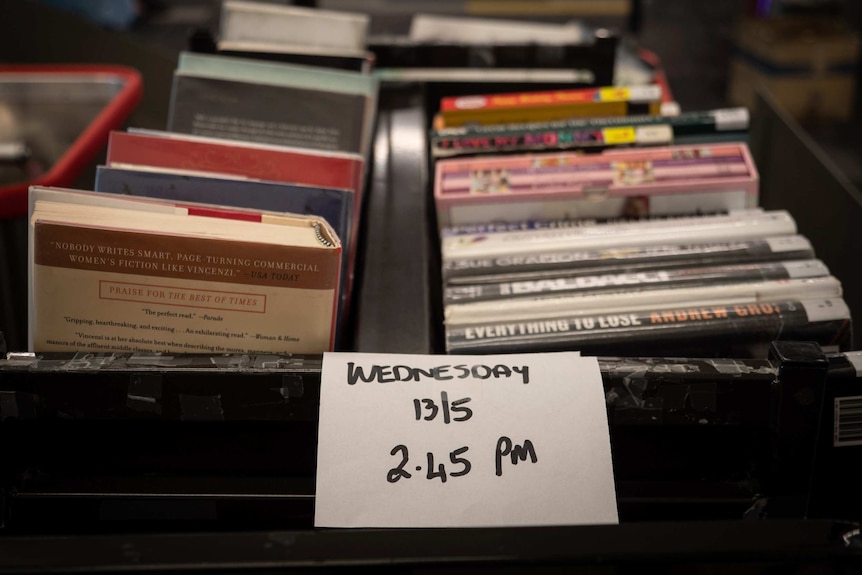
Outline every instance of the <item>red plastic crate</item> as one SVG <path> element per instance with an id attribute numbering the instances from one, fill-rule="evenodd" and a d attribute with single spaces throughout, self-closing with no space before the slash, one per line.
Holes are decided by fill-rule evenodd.
<path id="1" fill-rule="evenodd" d="M 50 105 L 55 112 L 65 104 L 71 119 L 83 104 L 76 106 L 75 94 L 86 95 L 89 87 L 94 94 L 88 96 L 87 106 L 93 111 L 93 115 L 80 121 L 80 132 L 67 136 L 69 145 L 45 161 L 43 171 L 37 176 L 19 181 L 0 183 L 0 218 L 13 218 L 25 216 L 27 211 L 27 191 L 30 185 L 70 187 L 106 145 L 109 132 L 120 127 L 142 98 L 142 80 L 139 72 L 128 67 L 78 64 L 74 65 L 0 65 L 0 106 L 12 111 L 13 120 L 16 113 L 31 116 L 20 121 L 25 124 L 46 123 L 49 118 L 40 118 L 40 100 L 50 99 Z M 42 133 L 51 131 L 51 125 L 41 125 Z M 27 102 L 28 94 L 32 96 L 33 102 Z M 104 92 L 101 103 L 99 91 Z"/>

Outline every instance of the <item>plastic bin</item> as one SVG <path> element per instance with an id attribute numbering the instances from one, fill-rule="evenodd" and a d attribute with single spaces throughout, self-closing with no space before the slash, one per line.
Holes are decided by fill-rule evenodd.
<path id="1" fill-rule="evenodd" d="M 109 131 L 120 126 L 141 99 L 142 81 L 139 73 L 131 68 L 82 65 L 9 66 L 0 64 L 0 143 L 22 144 L 30 150 L 26 164 L 16 175 L 15 167 L 5 166 L 0 172 L 0 218 L 20 217 L 26 213 L 26 195 L 29 185 L 70 186 L 106 144 Z"/>
<path id="2" fill-rule="evenodd" d="M 26 345 L 26 229 L 27 191 L 30 185 L 72 187 L 86 169 L 94 163 L 106 144 L 109 132 L 121 126 L 140 101 L 142 94 L 141 74 L 128 67 L 94 65 L 0 65 L 0 327 L 11 349 L 24 349 Z"/>

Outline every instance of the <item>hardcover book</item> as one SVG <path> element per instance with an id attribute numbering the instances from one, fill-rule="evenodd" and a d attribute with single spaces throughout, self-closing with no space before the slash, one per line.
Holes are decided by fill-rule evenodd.
<path id="1" fill-rule="evenodd" d="M 200 137 L 194 135 L 151 130 L 131 129 L 126 132 L 114 131 L 110 133 L 106 160 L 106 164 L 142 165 L 201 172 L 209 172 L 306 185 L 353 190 L 361 194 L 363 179 L 363 158 L 358 154 L 303 149 L 224 139 Z"/>
<path id="2" fill-rule="evenodd" d="M 593 155 L 582 155 L 575 152 L 440 160 L 435 165 L 434 193 L 439 227 L 498 221 L 635 217 L 725 212 L 756 207 L 758 199 L 758 174 L 746 145 L 737 143 L 700 147 L 679 146 L 609 151 Z"/>
<path id="3" fill-rule="evenodd" d="M 336 235 L 323 218 L 197 204 L 173 202 L 33 186 L 30 191 L 30 290 L 30 349 L 34 351 L 132 351 L 236 353 L 319 353 L 333 349 L 342 248 Z"/>

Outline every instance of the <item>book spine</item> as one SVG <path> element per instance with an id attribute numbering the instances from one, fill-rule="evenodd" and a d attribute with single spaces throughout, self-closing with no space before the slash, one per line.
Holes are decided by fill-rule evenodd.
<path id="1" fill-rule="evenodd" d="M 821 277 L 779 280 L 768 280 L 716 285 L 667 287 L 643 291 L 621 290 L 614 292 L 576 295 L 560 294 L 452 304 L 445 306 L 444 313 L 446 323 L 451 326 L 494 321 L 520 321 L 555 317 L 562 314 L 571 315 L 592 313 L 597 310 L 618 312 L 644 309 L 657 306 L 673 305 L 680 302 L 706 302 L 743 303 L 772 299 L 841 297 L 841 283 L 832 276 Z"/>
<path id="2" fill-rule="evenodd" d="M 589 226 L 598 224 L 600 220 L 592 219 L 576 219 L 571 220 L 528 220 L 513 222 L 494 222 L 460 225 L 447 227 L 440 230 L 440 235 L 444 237 L 466 235 L 531 230 L 552 229 Z"/>
<path id="3" fill-rule="evenodd" d="M 519 153 L 573 149 L 598 151 L 613 147 L 672 145 L 674 134 L 672 128 L 666 124 L 655 124 L 646 126 L 624 125 L 615 127 L 547 130 L 503 133 L 493 137 L 467 136 L 444 138 L 437 137 L 431 140 L 431 154 L 435 159 L 478 154 Z"/>
<path id="4" fill-rule="evenodd" d="M 500 197 L 490 198 L 505 193 L 512 202 L 511 195 L 529 196 L 535 194 L 569 193 L 597 189 L 620 189 L 660 184 L 664 187 L 681 182 L 693 190 L 703 189 L 704 180 L 753 177 L 753 172 L 740 146 L 729 145 L 735 153 L 708 156 L 709 147 L 702 148 L 704 155 L 698 155 L 698 148 L 688 155 L 683 151 L 676 155 L 651 158 L 631 156 L 619 151 L 597 155 L 580 155 L 569 152 L 564 155 L 551 154 L 531 157 L 515 156 L 509 162 L 503 157 L 492 159 L 482 157 L 456 164 L 443 161 L 437 184 L 439 199 L 479 198 L 483 202 L 499 201 Z M 627 143 L 634 142 L 635 137 L 632 133 Z M 663 148 L 655 148 L 658 155 Z"/>
<path id="5" fill-rule="evenodd" d="M 481 95 L 446 97 L 441 100 L 440 109 L 443 114 L 471 111 L 486 111 L 490 110 L 528 108 L 569 104 L 585 104 L 597 102 L 617 102 L 648 103 L 661 100 L 661 88 L 654 86 L 586 88 L 567 90 Z"/>
<path id="6" fill-rule="evenodd" d="M 493 137 L 511 134 L 539 133 L 556 130 L 570 130 L 599 129 L 632 126 L 649 126 L 659 124 L 667 124 L 671 126 L 675 137 L 688 134 L 697 134 L 730 131 L 747 131 L 750 122 L 748 110 L 744 108 L 729 108 L 702 112 L 685 112 L 675 116 L 635 115 L 620 117 L 592 118 L 577 118 L 557 121 L 543 122 L 515 123 L 488 125 L 475 125 L 453 128 L 444 128 L 431 131 L 431 138 L 450 139 L 465 137 Z"/>
<path id="7" fill-rule="evenodd" d="M 693 287 L 810 277 L 821 277 L 829 275 L 829 269 L 819 260 L 793 260 L 795 261 L 752 264 L 741 264 L 619 273 L 570 277 L 555 277 L 537 280 L 510 281 L 493 284 L 466 285 L 447 287 L 444 291 L 444 304 L 463 303 L 483 301 L 506 300 L 514 298 L 607 293 L 623 290 L 632 291 L 686 287 Z"/>
<path id="8" fill-rule="evenodd" d="M 744 212 L 695 218 L 682 217 L 663 220 L 645 220 L 596 226 L 542 230 L 517 231 L 488 234 L 473 234 L 441 238 L 441 250 L 444 259 L 459 258 L 500 257 L 570 250 L 582 250 L 681 243 L 703 243 L 750 239 L 796 234 L 795 222 L 787 211 L 778 210 L 769 212 Z"/>
<path id="9" fill-rule="evenodd" d="M 750 117 L 746 108 L 732 108 L 701 112 L 687 113 L 669 117 L 649 115 L 575 119 L 571 120 L 521 124 L 483 125 L 436 130 L 431 132 L 430 147 L 432 158 L 442 158 L 478 154 L 562 150 L 570 148 L 586 148 L 593 150 L 623 146 L 668 145 L 674 142 L 696 142 L 695 138 L 727 134 L 742 138 L 747 133 Z"/>
<path id="10" fill-rule="evenodd" d="M 721 354 L 726 347 L 742 343 L 759 345 L 779 337 L 802 338 L 825 345 L 846 346 L 849 342 L 849 309 L 841 298 L 820 298 L 816 299 L 763 300 L 756 303 L 685 306 L 662 306 L 644 310 L 621 313 L 603 313 L 574 316 L 563 315 L 534 321 L 480 323 L 446 329 L 446 347 L 448 353 L 498 353 L 576 350 L 593 354 L 621 354 L 633 350 L 664 350 L 669 355 L 679 355 L 702 349 L 709 355 Z"/>
<path id="11" fill-rule="evenodd" d="M 573 152 L 562 152 L 539 154 L 527 154 L 501 157 L 487 156 L 476 158 L 450 159 L 437 164 L 440 174 L 449 177 L 454 177 L 460 174 L 467 174 L 471 171 L 494 169 L 525 170 L 538 173 L 545 171 L 557 172 L 562 171 L 593 171 L 609 168 L 613 162 L 656 162 L 664 166 L 683 166 L 691 164 L 713 163 L 719 160 L 733 161 L 746 158 L 748 150 L 744 144 L 736 143 L 715 144 L 717 145 L 691 146 L 677 145 L 657 148 L 620 150 L 606 153 L 600 156 L 586 156 Z"/>
<path id="12" fill-rule="evenodd" d="M 181 170 L 202 171 L 267 180 L 353 190 L 361 190 L 362 162 L 359 158 L 337 158 L 317 153 L 313 150 L 302 150 L 250 144 L 246 142 L 214 139 L 206 142 L 200 140 L 153 136 L 137 133 L 115 131 L 110 134 L 106 165 L 123 164 L 149 166 Z"/>
<path id="13" fill-rule="evenodd" d="M 814 258 L 814 252 L 810 243 L 804 236 L 790 235 L 749 240 L 696 244 L 676 244 L 573 251 L 545 252 L 523 255 L 506 255 L 495 257 L 463 258 L 450 258 L 443 261 L 442 270 L 445 285 L 512 281 L 535 280 L 556 276 L 575 276 L 614 270 L 621 272 L 691 266 L 715 265 L 734 262 L 747 263 Z"/>

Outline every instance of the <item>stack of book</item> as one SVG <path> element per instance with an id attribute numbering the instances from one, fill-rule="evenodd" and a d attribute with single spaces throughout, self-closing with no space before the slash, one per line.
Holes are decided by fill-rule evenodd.
<path id="1" fill-rule="evenodd" d="M 34 189 L 30 210 L 40 215 L 50 202 L 52 210 L 75 212 L 82 204 L 117 211 L 110 235 L 99 229 L 107 220 L 68 220 L 80 230 L 59 241 L 50 238 L 41 216 L 31 215 L 35 261 L 31 278 L 31 348 L 37 351 L 114 351 L 318 353 L 338 347 L 346 338 L 364 185 L 377 102 L 377 80 L 369 73 L 373 59 L 364 48 L 368 17 L 253 2 L 224 1 L 217 54 L 181 53 L 174 76 L 166 130 L 127 129 L 110 134 L 106 163 L 98 169 L 93 193 Z M 74 297 L 57 298 L 59 276 L 45 267 L 75 267 L 80 274 L 62 277 L 81 284 Z M 172 221 L 138 225 L 139 213 L 172 212 Z M 172 337 L 152 337 L 153 329 Z"/>
<path id="2" fill-rule="evenodd" d="M 758 207 L 758 174 L 746 144 L 748 113 L 742 108 L 661 116 L 659 107 L 646 101 L 647 87 L 459 97 L 444 101 L 429 137 L 437 221 L 440 228 L 446 352 L 452 353 L 495 353 L 572 350 L 605 355 L 679 355 L 760 357 L 772 339 L 803 339 L 842 349 L 850 345 L 850 315 L 838 281 L 816 257 L 809 241 L 798 233 L 790 213 L 763 210 Z"/>

